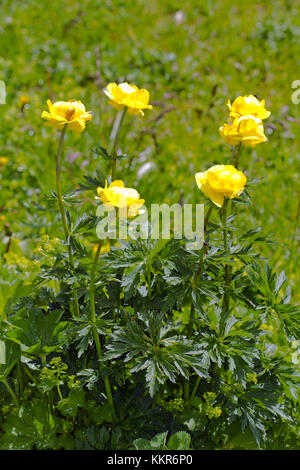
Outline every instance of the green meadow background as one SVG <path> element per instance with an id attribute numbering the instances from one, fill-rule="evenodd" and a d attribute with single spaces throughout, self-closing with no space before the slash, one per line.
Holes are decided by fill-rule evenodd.
<path id="1" fill-rule="evenodd" d="M 10 159 L 0 173 L 0 250 L 3 255 L 11 236 L 10 252 L 15 255 L 15 276 L 27 280 L 32 276 L 34 253 L 44 233 L 55 236 L 60 222 L 57 212 L 45 198 L 55 186 L 55 157 L 57 146 L 57 132 L 45 126 L 40 116 L 49 97 L 54 101 L 76 99 L 82 101 L 94 115 L 83 135 L 68 133 L 65 146 L 63 190 L 73 189 L 85 181 L 84 176 L 96 177 L 97 172 L 105 172 L 105 163 L 91 150 L 99 145 L 107 147 L 115 110 L 109 105 L 103 89 L 107 83 L 127 81 L 148 89 L 153 110 L 145 112 L 145 118 L 128 117 L 121 135 L 119 151 L 129 156 L 120 162 L 117 176 L 129 186 L 136 187 L 147 203 L 204 202 L 205 198 L 195 185 L 194 173 L 230 161 L 230 147 L 219 137 L 218 128 L 227 118 L 227 100 L 242 94 L 255 94 L 266 101 L 266 107 L 273 113 L 264 123 L 268 142 L 251 149 L 243 149 L 240 166 L 250 180 L 258 180 L 248 188 L 252 199 L 252 205 L 241 209 L 240 222 L 246 229 L 259 227 L 274 242 L 262 247 L 262 254 L 276 270 L 285 270 L 291 280 L 293 301 L 299 302 L 300 296 L 296 286 L 299 281 L 299 189 L 300 155 L 298 135 L 300 105 L 292 104 L 292 82 L 300 78 L 299 64 L 300 60 L 299 40 L 300 28 L 299 2 L 283 0 L 234 2 L 226 0 L 205 1 L 149 0 L 128 1 L 62 0 L 1 0 L 0 5 L 0 79 L 6 82 L 7 94 L 6 104 L 0 106 L 1 122 L 0 155 Z M 89 211 L 94 214 L 96 209 L 93 190 L 81 194 L 82 203 L 74 206 L 73 211 Z M 2 304 L 13 294 L 13 290 L 2 283 Z M 23 109 L 20 100 L 23 95 L 29 98 L 28 104 Z M 5 268 L 1 267 L 5 280 Z"/>

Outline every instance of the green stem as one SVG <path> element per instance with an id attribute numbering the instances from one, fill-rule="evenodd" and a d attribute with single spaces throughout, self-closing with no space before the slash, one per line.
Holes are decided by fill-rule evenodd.
<path id="1" fill-rule="evenodd" d="M 22 373 L 20 365 L 20 362 L 18 362 L 17 367 L 18 382 L 19 388 L 19 393 L 22 394 L 23 392 L 23 382 Z"/>
<path id="2" fill-rule="evenodd" d="M 203 271 L 204 261 L 205 245 L 203 245 L 200 251 L 200 258 L 197 271 L 194 277 L 194 282 L 196 285 L 201 277 Z M 191 307 L 189 321 L 187 329 L 187 336 L 189 339 L 192 334 L 193 326 L 195 315 L 195 309 L 192 301 Z M 213 208 L 213 203 L 211 203 L 206 214 L 204 221 L 204 243 L 205 241 L 205 236 L 209 219 Z M 190 401 L 189 400 L 190 385 L 187 380 L 184 384 L 184 397 L 186 402 Z M 194 390 L 193 393 L 197 393 Z"/>
<path id="3" fill-rule="evenodd" d="M 43 366 L 46 367 L 47 363 L 46 365 L 46 354 L 41 354 L 40 358 L 41 356 Z"/>
<path id="4" fill-rule="evenodd" d="M 127 111 L 128 110 L 125 106 L 124 108 L 121 112 L 117 114 L 113 127 L 111 135 L 112 147 L 110 152 L 112 157 L 111 174 L 112 181 L 114 181 L 116 173 L 117 153 L 117 148 L 121 127 L 123 122 Z"/>
<path id="5" fill-rule="evenodd" d="M 233 147 L 232 154 L 232 162 L 235 168 L 238 169 L 240 156 L 241 152 L 241 145 L 242 147 L 241 141 L 238 145 Z"/>
<path id="6" fill-rule="evenodd" d="M 223 312 L 225 315 L 228 311 L 230 306 L 230 294 L 229 290 L 230 284 L 230 268 L 228 264 L 225 264 L 225 268 L 224 269 L 225 273 L 224 278 L 225 276 L 225 289 L 223 301 Z M 225 200 L 223 206 L 222 218 L 223 226 L 223 234 L 224 250 L 227 255 L 228 253 L 228 239 L 227 218 L 227 214 L 228 198 L 225 198 Z"/>
<path id="7" fill-rule="evenodd" d="M 66 124 L 62 130 L 60 137 L 57 155 L 56 168 L 56 180 L 57 194 L 59 205 L 65 236 L 66 243 L 67 243 L 69 259 L 72 268 L 74 268 L 74 261 L 71 247 L 69 243 L 69 236 L 70 234 L 67 223 L 63 200 L 61 188 L 61 169 L 62 153 L 63 143 L 65 135 L 66 129 Z M 73 302 L 73 306 L 75 311 L 75 317 L 79 317 L 79 306 L 76 298 Z M 71 312 L 73 317 L 73 312 Z"/>
<path id="8" fill-rule="evenodd" d="M 15 394 L 10 386 L 7 381 L 6 378 L 2 377 L 1 380 L 1 381 L 5 386 L 7 390 L 11 396 L 17 407 L 19 407 L 19 403 L 17 398 Z"/>
<path id="9" fill-rule="evenodd" d="M 232 163 L 236 169 L 238 169 L 240 156 L 241 154 L 241 150 L 242 146 L 241 141 L 237 146 L 233 146 L 232 151 Z M 234 207 L 234 202 L 235 201 L 231 200 L 231 213 L 233 213 Z"/>
<path id="10" fill-rule="evenodd" d="M 203 271 L 204 259 L 205 246 L 203 245 L 200 251 L 200 258 L 197 271 L 194 277 L 194 282 L 197 284 L 201 276 Z M 209 219 L 210 216 L 213 208 L 213 203 L 211 203 L 206 214 L 204 221 L 204 243 L 205 241 L 205 236 Z M 192 302 L 189 321 L 188 328 L 188 338 L 191 335 L 194 318 L 194 306 Z"/>
<path id="11" fill-rule="evenodd" d="M 91 273 L 90 282 L 90 300 L 91 318 L 91 322 L 95 322 L 96 318 L 95 309 L 95 291 L 94 284 L 95 282 L 96 268 L 104 241 L 105 240 L 101 240 L 98 245 L 94 259 L 94 260 Z"/>
<path id="12" fill-rule="evenodd" d="M 193 399 L 196 394 L 198 387 L 200 383 L 201 378 L 199 377 L 201 376 L 198 376 L 194 387 L 191 394 L 190 399 L 191 400 Z"/>
<path id="13" fill-rule="evenodd" d="M 57 385 L 57 389 L 60 399 L 60 401 L 64 399 L 63 398 L 60 388 L 60 387 L 61 386 Z"/>
<path id="14" fill-rule="evenodd" d="M 95 299 L 95 282 L 96 268 L 99 258 L 104 240 L 101 240 L 98 245 L 97 250 L 95 255 L 90 278 L 90 301 L 91 321 L 93 325 L 92 329 L 97 353 L 100 362 L 103 356 L 101 345 L 96 325 Z M 111 406 L 113 411 L 113 416 L 116 420 L 116 415 L 113 400 L 109 379 L 108 377 L 104 377 L 104 382 L 107 398 Z"/>

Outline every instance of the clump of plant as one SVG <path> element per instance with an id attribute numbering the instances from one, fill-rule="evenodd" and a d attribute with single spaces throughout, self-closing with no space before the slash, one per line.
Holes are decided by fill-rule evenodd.
<path id="1" fill-rule="evenodd" d="M 145 236 L 115 240 L 107 234 L 92 245 L 104 216 L 91 205 L 90 213 L 81 213 L 76 205 L 77 191 L 63 193 L 61 168 L 64 138 L 67 131 L 82 133 L 92 116 L 80 101 L 48 103 L 50 111 L 42 114 L 48 124 L 60 131 L 56 168 L 56 189 L 48 198 L 48 203 L 59 209 L 63 230 L 52 240 L 44 238 L 42 247 L 34 252 L 39 271 L 29 295 L 18 294 L 13 302 L 7 303 L 2 314 L 0 336 L 6 359 L 0 366 L 0 449 L 176 449 L 299 448 L 299 362 L 297 358 L 300 326 L 299 308 L 290 303 L 290 293 L 284 272 L 275 273 L 260 255 L 257 245 L 268 242 L 258 227 L 251 227 L 245 232 L 239 229 L 239 213 L 249 206 L 255 185 L 238 167 L 243 167 L 242 147 L 252 147 L 266 141 L 262 120 L 269 116 L 264 101 L 250 95 L 229 102 L 229 120 L 220 129 L 221 136 L 232 148 L 231 163 L 215 165 L 195 175 L 197 185 L 207 199 L 203 228 L 203 244 L 195 249 L 183 239 L 152 239 L 150 229 Z M 118 179 L 119 140 L 126 115 L 141 116 L 151 108 L 148 91 L 127 83 L 111 83 L 105 90 L 112 106 L 118 110 L 112 130 L 110 148 L 99 147 L 95 150 L 106 163 L 107 175 L 87 176 L 80 189 L 96 193 L 98 208 L 110 206 L 117 214 L 114 230 L 138 226 L 143 210 L 144 201 L 136 189 L 126 186 L 126 174 Z"/>

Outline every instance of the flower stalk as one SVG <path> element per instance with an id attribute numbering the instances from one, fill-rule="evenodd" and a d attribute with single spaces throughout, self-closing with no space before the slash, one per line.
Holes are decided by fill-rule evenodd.
<path id="1" fill-rule="evenodd" d="M 10 386 L 7 381 L 6 378 L 2 377 L 0 381 L 3 383 L 11 397 L 18 408 L 19 408 L 19 403 L 17 398 L 15 394 Z"/>
<path id="2" fill-rule="evenodd" d="M 90 310 L 91 314 L 92 330 L 96 348 L 97 354 L 100 362 L 102 360 L 103 356 L 101 345 L 97 328 L 96 323 L 95 300 L 95 283 L 96 269 L 99 258 L 104 241 L 105 240 L 100 240 L 95 255 L 91 273 L 90 282 Z M 111 405 L 114 419 L 116 419 L 116 415 L 113 400 L 109 378 L 104 376 L 104 382 L 107 398 L 110 405 Z"/>
<path id="3" fill-rule="evenodd" d="M 225 263 L 224 271 L 225 285 L 225 290 L 223 300 L 223 305 L 222 309 L 224 314 L 228 312 L 230 305 L 230 294 L 229 290 L 230 286 L 230 269 L 229 265 Z M 223 207 L 222 214 L 223 234 L 224 250 L 227 255 L 229 251 L 228 246 L 228 237 L 227 216 L 228 198 L 225 198 L 225 201 Z"/>
<path id="4" fill-rule="evenodd" d="M 203 229 L 204 235 L 204 242 L 202 247 L 200 251 L 200 258 L 197 271 L 194 277 L 194 281 L 196 285 L 201 277 L 203 271 L 204 261 L 204 254 L 206 253 L 205 236 L 209 219 L 213 208 L 213 203 L 211 203 L 207 211 L 204 221 L 204 225 Z M 191 307 L 189 321 L 187 329 L 187 335 L 188 339 L 191 336 L 192 332 L 195 314 L 195 309 L 192 301 Z M 196 392 L 195 387 L 192 393 L 191 397 L 189 397 L 189 393 L 190 387 L 189 382 L 186 381 L 184 385 L 184 393 L 185 401 L 188 402 L 194 396 Z M 197 381 L 198 383 L 197 388 L 201 379 L 198 377 Z M 199 383 L 198 381 L 199 378 Z"/>
<path id="5" fill-rule="evenodd" d="M 61 188 L 61 172 L 62 152 L 63 144 L 67 125 L 64 125 L 60 136 L 58 150 L 57 154 L 56 169 L 56 180 L 57 194 L 62 221 L 63 226 L 65 235 L 65 239 L 67 244 L 69 259 L 72 268 L 74 268 L 74 261 L 71 247 L 69 242 L 69 238 L 70 234 L 66 218 Z M 79 307 L 77 299 L 74 299 L 73 304 L 73 308 L 75 313 L 75 317 L 79 317 Z M 74 317 L 73 311 L 71 311 L 73 319 Z"/>
<path id="6" fill-rule="evenodd" d="M 125 106 L 122 111 L 117 114 L 114 122 L 110 138 L 112 143 L 111 152 L 112 159 L 111 170 L 111 175 L 112 181 L 114 181 L 116 173 L 117 155 L 117 149 L 120 133 L 120 131 L 126 115 L 127 109 Z"/>

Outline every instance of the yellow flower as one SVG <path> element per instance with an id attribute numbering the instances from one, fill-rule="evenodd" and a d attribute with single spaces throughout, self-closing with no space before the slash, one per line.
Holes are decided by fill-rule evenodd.
<path id="1" fill-rule="evenodd" d="M 219 207 L 222 207 L 224 202 L 224 198 L 227 197 L 231 199 L 241 194 L 245 186 L 247 179 L 243 173 L 231 165 L 216 165 L 204 172 L 200 173 L 196 173 L 195 177 L 197 185 L 203 192 L 206 196 L 210 198 L 213 203 Z"/>
<path id="2" fill-rule="evenodd" d="M 104 92 L 110 99 L 109 103 L 118 110 L 122 110 L 124 107 L 128 107 L 128 114 L 145 116 L 142 110 L 147 109 L 152 109 L 152 107 L 149 103 L 149 92 L 145 89 L 140 89 L 135 85 L 125 82 L 118 85 L 115 83 L 109 83 L 105 89 Z"/>
<path id="3" fill-rule="evenodd" d="M 115 180 L 107 188 L 107 181 L 104 188 L 98 187 L 97 189 L 97 193 L 102 202 L 105 204 L 111 205 L 117 208 L 122 209 L 120 214 L 122 217 L 122 210 L 125 210 L 128 217 L 133 217 L 141 213 L 138 209 L 143 205 L 145 201 L 141 199 L 139 193 L 135 189 L 131 188 L 126 188 L 122 180 Z"/>
<path id="4" fill-rule="evenodd" d="M 230 111 L 230 118 L 236 118 L 236 117 L 252 115 L 253 116 L 260 119 L 265 119 L 269 117 L 271 113 L 265 109 L 265 101 L 263 100 L 259 101 L 255 96 L 251 95 L 247 95 L 243 96 L 240 96 L 233 101 L 232 106 L 229 99 L 227 105 Z"/>
<path id="5" fill-rule="evenodd" d="M 243 145 L 253 147 L 259 143 L 267 141 L 267 139 L 264 133 L 264 129 L 263 124 L 261 120 L 253 116 L 249 115 L 250 116 L 243 116 L 234 119 L 232 123 L 226 123 L 218 129 L 221 136 L 225 142 L 231 145 L 238 145 L 241 141 Z"/>
<path id="6" fill-rule="evenodd" d="M 24 106 L 24 105 L 29 103 L 30 102 L 30 98 L 26 95 L 21 95 L 19 99 L 21 105 Z"/>
<path id="7" fill-rule="evenodd" d="M 0 168 L 4 167 L 7 163 L 8 162 L 8 158 L 6 157 L 0 157 Z"/>
<path id="8" fill-rule="evenodd" d="M 52 105 L 51 100 L 46 100 L 49 108 L 49 112 L 43 110 L 42 117 L 47 120 L 46 126 L 47 125 L 58 129 L 62 129 L 66 124 L 69 129 L 75 132 L 80 133 L 84 130 L 86 126 L 86 122 L 92 119 L 92 115 L 88 112 L 86 112 L 85 107 L 80 101 L 71 100 L 66 102 L 64 101 L 59 101 L 53 104 Z"/>

